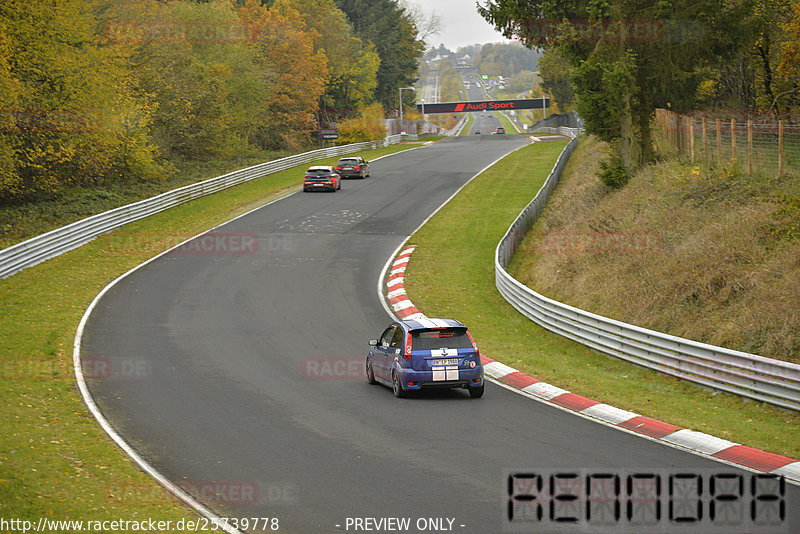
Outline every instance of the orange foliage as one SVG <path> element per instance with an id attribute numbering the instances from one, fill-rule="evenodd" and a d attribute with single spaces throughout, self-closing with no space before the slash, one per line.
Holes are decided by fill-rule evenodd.
<path id="1" fill-rule="evenodd" d="M 315 114 L 320 96 L 324 93 L 327 76 L 327 60 L 323 51 L 314 52 L 314 33 L 308 31 L 299 12 L 284 0 L 277 0 L 269 10 L 255 0 L 248 0 L 239 11 L 241 19 L 250 26 L 259 49 L 259 65 L 270 74 L 271 96 L 266 104 L 266 115 L 270 122 L 269 126 L 276 137 L 284 137 L 290 132 L 302 131 L 311 132 L 315 127 Z"/>

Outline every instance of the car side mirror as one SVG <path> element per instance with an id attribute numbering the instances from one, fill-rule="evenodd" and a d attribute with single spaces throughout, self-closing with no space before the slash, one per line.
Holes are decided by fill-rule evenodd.
<path id="1" fill-rule="evenodd" d="M 378 345 L 378 340 L 376 339 L 373 339 L 369 340 L 369 346 L 370 346 L 374 347 Z"/>

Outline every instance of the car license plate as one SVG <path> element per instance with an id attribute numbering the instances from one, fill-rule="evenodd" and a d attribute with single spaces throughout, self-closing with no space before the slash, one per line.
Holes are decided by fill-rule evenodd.
<path id="1" fill-rule="evenodd" d="M 447 366 L 458 365 L 458 361 L 460 361 L 456 358 L 451 358 L 449 359 L 441 359 L 433 360 L 431 361 L 431 365 L 436 366 Z"/>

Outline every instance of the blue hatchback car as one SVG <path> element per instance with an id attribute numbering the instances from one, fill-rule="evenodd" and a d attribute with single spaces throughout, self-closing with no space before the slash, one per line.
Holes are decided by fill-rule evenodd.
<path id="1" fill-rule="evenodd" d="M 396 397 L 405 397 L 408 392 L 425 388 L 463 388 L 468 390 L 472 398 L 480 398 L 484 392 L 484 374 L 479 351 L 466 326 L 460 322 L 452 319 L 419 319 L 394 322 L 385 329 L 379 339 L 369 340 L 370 347 L 366 362 L 367 379 L 371 384 L 380 383 L 392 387 Z"/>

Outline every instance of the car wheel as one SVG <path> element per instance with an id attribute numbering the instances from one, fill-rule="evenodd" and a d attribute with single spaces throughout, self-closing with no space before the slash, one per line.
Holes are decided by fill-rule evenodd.
<path id="1" fill-rule="evenodd" d="M 341 179 L 337 181 L 337 189 L 341 189 Z"/>
<path id="2" fill-rule="evenodd" d="M 479 398 L 483 396 L 485 387 L 486 386 L 482 385 L 478 388 L 474 388 L 470 387 L 469 391 L 471 398 Z"/>
<path id="3" fill-rule="evenodd" d="M 396 372 L 393 372 L 392 377 L 392 383 L 394 396 L 398 398 L 403 398 L 407 396 L 407 392 L 403 388 L 399 379 Z"/>
<path id="4" fill-rule="evenodd" d="M 369 357 L 366 360 L 366 373 L 367 379 L 369 384 L 376 384 L 377 382 L 375 379 L 371 361 Z"/>

